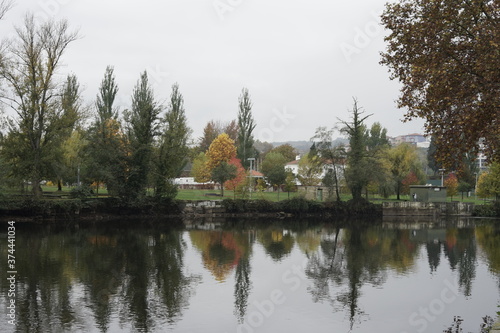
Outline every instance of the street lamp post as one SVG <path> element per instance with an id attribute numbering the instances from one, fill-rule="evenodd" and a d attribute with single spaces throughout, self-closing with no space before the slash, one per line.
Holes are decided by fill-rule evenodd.
<path id="1" fill-rule="evenodd" d="M 477 190 L 478 174 L 480 173 L 476 172 L 475 173 L 475 185 L 474 190 L 475 196 L 475 200 L 477 200 Z"/>
<path id="2" fill-rule="evenodd" d="M 250 163 L 250 171 L 249 180 L 250 184 L 249 184 L 250 200 L 252 197 L 252 179 L 253 163 L 255 160 L 255 158 L 247 158 L 247 159 Z"/>
<path id="3" fill-rule="evenodd" d="M 441 187 L 445 186 L 444 185 L 444 175 L 445 169 L 439 169 L 439 171 L 441 175 Z"/>

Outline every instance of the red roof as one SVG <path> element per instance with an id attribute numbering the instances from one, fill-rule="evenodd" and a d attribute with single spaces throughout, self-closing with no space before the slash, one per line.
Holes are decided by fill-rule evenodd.
<path id="1" fill-rule="evenodd" d="M 253 177 L 264 177 L 264 175 L 262 173 L 255 170 L 251 170 L 250 172 L 250 176 Z"/>

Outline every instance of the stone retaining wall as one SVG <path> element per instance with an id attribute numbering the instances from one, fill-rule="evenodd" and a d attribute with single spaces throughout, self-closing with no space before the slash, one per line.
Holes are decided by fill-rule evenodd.
<path id="1" fill-rule="evenodd" d="M 434 217 L 443 216 L 471 216 L 474 209 L 474 203 L 454 202 L 418 202 L 404 201 L 402 202 L 383 202 L 383 216 L 430 216 Z"/>

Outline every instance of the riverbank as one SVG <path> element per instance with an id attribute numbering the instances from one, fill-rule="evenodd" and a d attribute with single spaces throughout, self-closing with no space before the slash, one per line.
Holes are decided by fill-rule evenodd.
<path id="1" fill-rule="evenodd" d="M 12 217 L 19 221 L 28 221 L 88 219 L 103 220 L 121 218 L 132 218 L 143 217 L 195 219 L 200 218 L 221 218 L 238 217 L 257 218 L 276 217 L 280 218 L 299 217 L 315 217 L 320 218 L 369 216 L 374 218 L 382 216 L 382 206 L 364 201 L 360 203 L 349 202 L 320 202 L 308 200 L 301 198 L 294 198 L 275 202 L 264 200 L 227 199 L 221 200 L 156 200 L 152 198 L 148 198 L 141 202 L 129 203 L 112 198 L 52 200 L 48 199 L 34 200 L 30 198 L 21 200 L 1 200 L 0 205 L 0 217 L 4 219 Z"/>
<path id="2" fill-rule="evenodd" d="M 125 202 L 115 198 L 50 199 L 33 200 L 33 198 L 0 200 L 0 219 L 5 220 L 10 218 L 18 221 L 101 220 L 141 218 L 172 218 L 186 220 L 205 218 L 276 218 L 309 217 L 330 219 L 340 217 L 364 217 L 377 218 L 418 216 L 425 217 L 482 216 L 493 217 L 497 214 L 498 206 L 476 206 L 472 203 L 452 202 L 435 203 L 413 202 L 406 201 L 374 203 L 366 201 L 356 203 L 351 201 L 320 202 L 297 197 L 281 201 L 232 199 L 212 200 L 160 200 L 150 197 L 138 202 Z"/>

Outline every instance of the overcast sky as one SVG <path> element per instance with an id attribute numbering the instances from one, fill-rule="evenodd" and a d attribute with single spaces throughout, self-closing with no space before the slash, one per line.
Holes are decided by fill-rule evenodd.
<path id="1" fill-rule="evenodd" d="M 201 136 L 203 128 L 210 119 L 228 121 L 236 118 L 238 110 L 238 98 L 243 87 L 248 88 L 253 102 L 253 113 L 257 126 L 254 132 L 254 138 L 267 141 L 309 140 L 318 126 L 333 127 L 337 122 L 337 118 L 348 120 L 353 97 L 357 98 L 361 107 L 374 115 L 367 120 L 368 126 L 377 121 L 387 128 L 390 136 L 412 133 L 423 133 L 423 121 L 415 120 L 409 123 L 401 123 L 404 111 L 396 108 L 395 101 L 399 94 L 399 83 L 390 80 L 387 68 L 380 66 L 380 51 L 384 50 L 384 33 L 378 18 L 386 0 L 271 0 L 145 0 L 141 1 L 119 0 L 17 0 L 15 8 L 11 10 L 0 24 L 3 36 L 11 35 L 13 24 L 20 25 L 26 12 L 30 11 L 38 18 L 68 19 L 71 27 L 79 30 L 81 38 L 70 45 L 64 56 L 61 74 L 75 73 L 84 89 L 83 95 L 88 104 L 94 100 L 107 65 L 114 66 L 119 92 L 118 103 L 122 110 L 130 106 L 130 96 L 141 72 L 147 70 L 158 100 L 167 102 L 173 83 L 177 82 L 184 97 L 186 113 L 195 138 Z"/>

